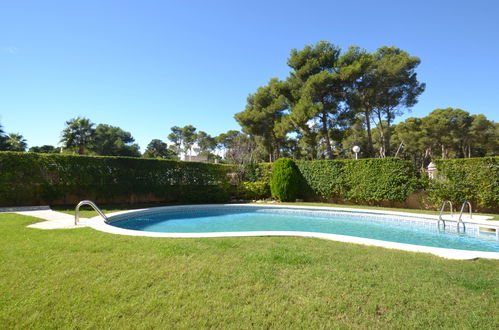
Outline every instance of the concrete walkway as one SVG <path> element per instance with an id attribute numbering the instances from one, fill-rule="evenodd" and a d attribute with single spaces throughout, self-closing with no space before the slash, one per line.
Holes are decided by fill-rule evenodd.
<path id="1" fill-rule="evenodd" d="M 45 221 L 40 222 L 29 225 L 26 227 L 41 229 L 66 229 L 88 227 L 89 218 L 80 218 L 79 224 L 76 227 L 74 224 L 74 216 L 64 213 L 58 212 L 51 210 L 49 206 L 28 206 L 26 207 L 4 208 L 0 208 L 0 213 L 12 213 L 39 218 L 45 220 Z"/>

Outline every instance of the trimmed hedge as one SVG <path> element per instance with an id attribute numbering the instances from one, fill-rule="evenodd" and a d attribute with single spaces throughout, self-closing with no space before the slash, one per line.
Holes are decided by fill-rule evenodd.
<path id="1" fill-rule="evenodd" d="M 231 167 L 215 164 L 172 161 L 157 159 L 144 159 L 120 157 L 96 157 L 50 154 L 5 152 L 0 152 L 0 206 L 43 204 L 73 204 L 82 199 L 90 199 L 105 203 L 144 201 L 221 202 L 229 200 L 227 173 Z"/>
<path id="2" fill-rule="evenodd" d="M 329 160 L 295 161 L 300 177 L 298 197 L 311 200 L 331 201 L 329 200 L 346 201 L 373 204 L 384 202 L 404 201 L 417 187 L 416 171 L 412 167 L 411 162 L 395 158 L 376 159 L 342 160 Z M 271 163 L 261 163 L 245 167 L 245 178 L 259 181 L 268 182 L 271 171 Z"/>
<path id="3" fill-rule="evenodd" d="M 431 203 L 439 208 L 445 200 L 449 200 L 458 208 L 466 200 L 470 201 L 473 207 L 479 210 L 499 211 L 499 157 L 486 157 L 482 158 L 434 160 L 434 162 L 437 167 L 437 176 L 435 180 L 430 180 L 429 186 L 427 190 Z"/>
<path id="4" fill-rule="evenodd" d="M 284 202 L 295 201 L 298 195 L 300 183 L 299 173 L 295 163 L 292 159 L 284 158 L 280 158 L 273 163 L 270 179 L 270 189 L 273 198 Z"/>
<path id="5" fill-rule="evenodd" d="M 245 165 L 242 171 L 243 181 L 231 188 L 228 173 L 236 171 L 235 167 L 225 165 L 152 159 L 117 157 L 97 157 L 31 153 L 0 152 L 0 206 L 53 204 L 74 204 L 83 199 L 91 199 L 101 203 L 154 202 L 223 202 L 229 200 L 230 190 L 234 197 L 246 199 L 265 199 L 271 196 L 269 187 L 273 164 L 269 163 Z M 418 188 L 417 171 L 412 168 L 410 162 L 395 158 L 378 159 L 295 161 L 299 181 L 295 184 L 299 193 L 295 197 L 284 196 L 288 201 L 298 197 L 310 200 L 323 200 L 350 201 L 358 203 L 377 204 L 387 201 L 403 201 Z M 499 211 L 499 156 L 485 158 L 440 160 L 434 161 L 438 170 L 438 179 L 428 181 L 426 190 L 430 204 L 437 208 L 441 206 L 443 200 L 451 200 L 454 205 L 459 205 L 465 200 L 469 200 L 475 209 L 483 211 Z"/>
<path id="6" fill-rule="evenodd" d="M 377 159 L 299 161 L 297 165 L 303 177 L 303 190 L 305 198 L 318 198 L 322 200 L 338 199 L 371 204 L 386 201 L 404 201 L 410 193 L 414 192 L 416 184 L 416 176 L 410 162 L 396 158 L 379 158 Z"/>
<path id="7" fill-rule="evenodd" d="M 345 194 L 345 180 L 343 170 L 344 162 L 340 161 L 324 160 L 316 160 L 314 161 L 297 161 L 296 164 L 302 176 L 301 193 L 301 198 L 312 199 L 318 199 L 324 201 L 337 198 L 342 198 Z"/>

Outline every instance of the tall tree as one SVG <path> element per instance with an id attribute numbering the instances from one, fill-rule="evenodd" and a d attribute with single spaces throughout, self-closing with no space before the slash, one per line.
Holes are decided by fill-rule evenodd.
<path id="1" fill-rule="evenodd" d="M 171 128 L 171 132 L 168 136 L 168 138 L 173 144 L 171 145 L 171 149 L 178 155 L 180 154 L 181 150 L 183 137 L 182 136 L 182 128 L 178 126 L 174 126 L 172 127 Z"/>
<path id="2" fill-rule="evenodd" d="M 466 131 L 469 129 L 471 122 L 469 113 L 461 109 L 445 108 L 447 109 L 436 109 L 427 116 L 422 119 L 422 129 L 423 133 L 428 139 L 427 143 L 431 156 L 439 156 L 442 158 L 459 157 L 460 147 L 466 135 Z"/>
<path id="3" fill-rule="evenodd" d="M 339 156 L 343 158 L 351 158 L 355 156 L 352 150 L 354 146 L 360 146 L 360 151 L 358 155 L 359 158 L 371 157 L 369 150 L 369 141 L 367 131 L 364 126 L 365 124 L 365 120 L 363 114 L 358 114 L 357 118 L 353 125 L 348 128 L 345 133 L 345 137 L 341 143 L 341 147 L 339 151 Z M 371 141 L 372 144 L 372 138 Z"/>
<path id="4" fill-rule="evenodd" d="M 91 148 L 91 150 L 95 152 L 99 155 L 112 156 L 117 156 L 140 157 L 141 155 L 138 144 L 132 143 L 135 141 L 130 132 L 125 131 L 118 127 L 105 124 L 99 124 L 95 130 L 94 136 Z"/>
<path id="5" fill-rule="evenodd" d="M 170 148 L 169 150 L 168 144 L 164 142 L 159 139 L 153 139 L 147 146 L 147 147 L 144 153 L 144 157 L 151 158 L 173 159 L 177 159 L 176 155 Z"/>
<path id="6" fill-rule="evenodd" d="M 195 143 L 197 138 L 196 129 L 195 127 L 191 125 L 187 125 L 182 128 L 181 132 L 182 136 L 183 150 L 185 154 L 185 155 L 189 154 L 189 160 L 191 160 L 192 148 Z"/>
<path id="7" fill-rule="evenodd" d="M 291 88 L 291 111 L 287 120 L 300 128 L 302 134 L 311 136 L 314 130 L 310 126 L 316 126 L 319 132 L 318 136 L 324 143 L 325 158 L 333 159 L 333 147 L 332 138 L 334 134 L 333 130 L 344 125 L 345 121 L 352 118 L 351 113 L 340 104 L 345 100 L 345 82 L 340 73 L 340 48 L 326 41 L 322 41 L 314 46 L 307 46 L 300 51 L 293 49 L 287 64 L 293 69 L 287 82 Z"/>
<path id="8" fill-rule="evenodd" d="M 494 156 L 499 155 L 499 124 L 489 120 L 482 114 L 472 115 L 472 122 L 469 128 L 469 137 L 463 151 L 465 157 L 473 157 Z"/>
<path id="9" fill-rule="evenodd" d="M 227 145 L 225 156 L 225 160 L 230 163 L 235 164 L 247 164 L 255 162 L 255 151 L 256 147 L 255 140 L 246 134 L 239 134 L 235 135 L 232 135 L 232 137 Z M 226 135 L 227 138 L 230 135 Z"/>
<path id="10" fill-rule="evenodd" d="M 420 118 L 411 117 L 400 123 L 395 126 L 392 143 L 394 142 L 398 143 L 400 150 L 396 155 L 402 158 L 409 159 L 417 166 L 422 169 L 425 168 L 431 159 L 431 146 L 429 145 L 430 139 L 423 134 L 423 120 Z"/>
<path id="11" fill-rule="evenodd" d="M 240 131 L 234 130 L 230 130 L 225 133 L 222 133 L 216 137 L 215 138 L 219 147 L 223 150 L 224 156 L 225 158 L 231 151 L 231 150 L 235 148 L 236 142 L 236 138 L 242 134 Z"/>
<path id="12" fill-rule="evenodd" d="M 378 49 L 374 55 L 374 59 L 367 75 L 373 80 L 368 88 L 373 88 L 372 111 L 378 122 L 380 137 L 380 157 L 391 156 L 390 133 L 392 124 L 395 117 L 404 113 L 405 109 L 410 108 L 417 103 L 417 98 L 425 90 L 425 84 L 418 81 L 415 69 L 420 63 L 420 59 L 398 48 L 385 46 Z"/>
<path id="13" fill-rule="evenodd" d="M 244 132 L 260 138 L 262 144 L 268 156 L 268 160 L 271 162 L 279 157 L 281 148 L 285 137 L 285 133 L 277 128 L 281 120 L 284 111 L 288 106 L 285 97 L 282 92 L 284 87 L 283 83 L 274 78 L 269 81 L 267 86 L 260 87 L 255 94 L 250 95 L 247 99 L 247 104 L 245 110 L 236 114 L 235 118 L 242 127 Z"/>
<path id="14" fill-rule="evenodd" d="M 26 139 L 20 134 L 16 133 L 10 133 L 7 137 L 6 144 L 7 142 L 7 149 L 11 151 L 15 151 L 22 152 L 26 151 L 27 145 Z"/>
<path id="15" fill-rule="evenodd" d="M 187 125 L 183 127 L 175 126 L 171 127 L 171 132 L 168 136 L 168 138 L 173 144 L 170 149 L 174 150 L 174 151 L 178 156 L 182 152 L 187 155 L 191 156 L 192 147 L 195 143 L 197 138 L 196 129 L 193 125 Z"/>
<path id="16" fill-rule="evenodd" d="M 374 55 L 359 47 L 355 46 L 351 46 L 345 54 L 341 57 L 342 65 L 347 68 L 343 72 L 344 79 L 348 79 L 352 82 L 347 88 L 347 92 L 346 97 L 348 106 L 356 112 L 361 113 L 366 129 L 367 143 L 364 148 L 361 148 L 363 154 L 367 157 L 374 157 L 375 153 L 373 144 L 371 119 L 373 111 L 375 95 L 375 90 L 373 87 L 374 82 L 373 71 Z"/>
<path id="17" fill-rule="evenodd" d="M 197 140 L 196 142 L 198 146 L 200 153 L 212 153 L 217 147 L 217 143 L 216 138 L 215 138 L 203 131 L 199 131 L 197 134 Z"/>
<path id="18" fill-rule="evenodd" d="M 66 128 L 62 132 L 62 137 L 60 142 L 63 143 L 65 148 L 76 148 L 80 155 L 84 154 L 86 148 L 90 147 L 93 141 L 95 133 L 94 125 L 89 119 L 82 117 L 77 117 L 66 122 Z"/>

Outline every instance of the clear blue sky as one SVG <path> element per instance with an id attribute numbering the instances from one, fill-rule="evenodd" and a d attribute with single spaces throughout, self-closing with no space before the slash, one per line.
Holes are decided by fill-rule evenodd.
<path id="1" fill-rule="evenodd" d="M 170 127 L 190 124 L 213 135 L 232 129 L 240 129 L 232 115 L 244 109 L 247 96 L 273 77 L 285 78 L 289 71 L 286 61 L 291 49 L 327 39 L 345 49 L 350 45 L 357 45 L 372 51 L 383 45 L 394 45 L 420 57 L 422 62 L 418 70 L 419 79 L 427 84 L 426 90 L 411 113 L 402 117 L 424 116 L 435 108 L 458 107 L 473 113 L 482 113 L 491 119 L 499 122 L 499 1 L 289 1 L 125 1 L 92 0 L 76 1 L 3 0 L 0 4 L 0 122 L 7 132 L 19 132 L 27 138 L 29 145 L 57 144 L 65 121 L 76 116 L 86 116 L 94 122 L 115 125 L 131 132 L 143 151 L 150 140 L 156 138 L 166 140 Z"/>

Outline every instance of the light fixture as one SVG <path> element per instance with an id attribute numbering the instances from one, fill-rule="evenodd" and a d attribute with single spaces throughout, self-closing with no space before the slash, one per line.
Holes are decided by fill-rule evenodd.
<path id="1" fill-rule="evenodd" d="M 355 154 L 355 158 L 358 159 L 358 154 L 360 151 L 360 147 L 358 146 L 354 146 L 352 149 L 352 150 Z"/>

